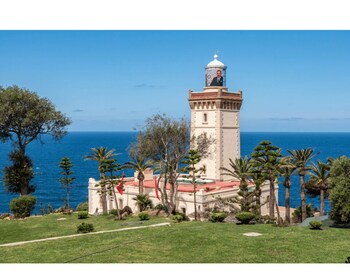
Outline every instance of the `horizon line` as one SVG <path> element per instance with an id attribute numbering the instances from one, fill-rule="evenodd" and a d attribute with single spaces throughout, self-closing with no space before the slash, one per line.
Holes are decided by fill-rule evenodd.
<path id="1" fill-rule="evenodd" d="M 240 131 L 240 133 L 350 133 L 350 131 Z M 133 132 L 137 133 L 141 131 L 139 130 L 115 130 L 111 131 L 95 130 L 69 130 L 66 132 L 101 132 L 105 133 L 124 132 Z"/>

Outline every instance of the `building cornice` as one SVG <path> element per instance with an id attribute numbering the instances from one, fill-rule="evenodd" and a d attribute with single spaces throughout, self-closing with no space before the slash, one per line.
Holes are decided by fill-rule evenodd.
<path id="1" fill-rule="evenodd" d="M 189 97 L 188 99 L 191 109 L 201 109 L 199 108 L 206 109 L 217 109 L 236 110 L 240 110 L 241 105 L 243 100 L 242 97 L 242 91 L 234 92 L 229 92 L 226 87 L 205 87 L 203 92 L 195 92 L 191 90 L 189 92 Z"/>

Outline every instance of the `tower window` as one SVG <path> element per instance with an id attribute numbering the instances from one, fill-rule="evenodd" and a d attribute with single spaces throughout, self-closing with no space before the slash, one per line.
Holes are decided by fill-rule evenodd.
<path id="1" fill-rule="evenodd" d="M 208 118 L 207 113 L 203 113 L 203 123 L 208 123 Z"/>

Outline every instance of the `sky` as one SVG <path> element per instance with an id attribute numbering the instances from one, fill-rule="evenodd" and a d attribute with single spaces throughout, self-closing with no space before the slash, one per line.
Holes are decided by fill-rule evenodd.
<path id="1" fill-rule="evenodd" d="M 242 90 L 244 99 L 241 111 L 241 131 L 350 131 L 349 95 L 350 27 L 348 0 L 244 0 L 222 0 L 218 3 L 211 0 L 179 0 L 175 1 L 153 0 L 132 0 L 126 1 L 104 0 L 12 0 L 0 2 L 0 86 L 7 87 L 15 84 L 36 92 L 41 96 L 49 98 L 57 108 L 74 120 L 69 131 L 127 131 L 140 128 L 146 118 L 158 113 L 165 113 L 174 118 L 189 117 L 188 90 L 201 91 L 204 86 L 204 68 L 213 58 L 215 51 L 219 51 L 219 60 L 227 65 L 227 85 L 230 91 Z M 249 274 L 264 279 L 306 276 L 328 279 L 333 276 L 335 270 L 346 273 L 346 266 L 328 267 L 331 265 L 312 267 L 298 264 L 291 267 L 286 264 L 276 266 L 251 264 Z M 246 278 L 246 265 L 235 264 L 220 266 L 176 266 L 176 277 L 185 278 L 194 270 L 203 279 L 212 279 L 233 274 Z M 15 272 L 21 276 L 38 278 L 56 275 L 60 277 L 63 270 L 58 266 L 39 267 L 45 273 L 37 274 L 37 266 L 27 266 Z M 132 279 L 168 272 L 173 266 L 142 265 L 139 269 L 133 269 Z M 101 270 L 91 265 L 67 270 L 89 279 L 101 277 Z M 129 265 L 103 266 L 103 270 L 114 274 L 116 266 L 122 274 L 131 269 Z M 6 273 L 13 273 L 13 266 L 2 266 Z M 292 269 L 293 273 L 288 276 L 283 273 Z"/>
<path id="2" fill-rule="evenodd" d="M 227 67 L 226 84 L 230 92 L 243 91 L 243 102 L 240 118 L 242 132 L 283 132 L 350 132 L 350 85 L 349 81 L 350 73 L 350 32 L 346 30 L 163 30 L 139 30 L 134 30 L 0 30 L 0 87 L 15 85 L 37 92 L 40 96 L 49 98 L 59 110 L 72 119 L 68 131 L 128 131 L 141 129 L 146 118 L 158 113 L 164 113 L 173 118 L 190 118 L 190 108 L 188 104 L 188 90 L 203 91 L 205 68 L 217 50 L 220 59 Z"/>

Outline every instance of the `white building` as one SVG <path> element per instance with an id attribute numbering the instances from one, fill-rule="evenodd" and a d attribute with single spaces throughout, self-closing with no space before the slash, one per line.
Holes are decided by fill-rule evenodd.
<path id="1" fill-rule="evenodd" d="M 217 200 L 217 197 L 226 198 L 231 198 L 237 195 L 239 182 L 231 177 L 221 175 L 220 167 L 229 167 L 229 159 L 235 160 L 240 157 L 240 123 L 239 114 L 242 103 L 242 91 L 234 92 L 230 92 L 226 86 L 226 72 L 227 66 L 218 60 L 218 56 L 214 54 L 214 60 L 209 63 L 205 69 L 205 86 L 202 92 L 189 91 L 189 103 L 191 110 L 191 134 L 197 136 L 204 132 L 215 141 L 210 148 L 210 156 L 202 161 L 200 165 L 206 165 L 206 173 L 203 177 L 205 184 L 201 184 L 197 185 L 196 199 L 199 213 L 207 207 L 212 207 Z M 124 187 L 123 195 L 117 194 L 119 208 L 129 206 L 133 211 L 137 211 L 137 209 L 134 198 L 138 193 L 138 182 L 136 174 L 133 178 L 127 178 Z M 193 194 L 193 187 L 192 185 L 179 182 L 177 201 L 177 209 L 188 214 L 194 213 Z M 89 213 L 92 214 L 96 212 L 101 213 L 102 209 L 101 201 L 95 179 L 89 178 Z M 144 189 L 144 193 L 148 195 L 155 205 L 161 202 L 155 196 L 155 189 L 154 176 L 152 170 L 148 170 L 145 174 Z M 268 182 L 262 185 L 262 201 L 268 201 L 269 188 Z M 108 210 L 114 208 L 115 203 L 113 197 L 109 198 Z M 268 202 L 262 208 L 262 215 L 268 214 Z M 276 183 L 276 190 L 275 197 L 278 198 L 278 186 Z M 214 78 L 219 74 L 218 79 Z"/>

